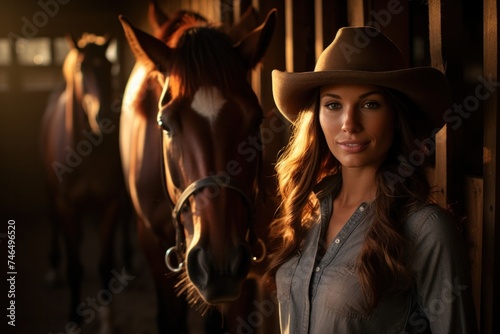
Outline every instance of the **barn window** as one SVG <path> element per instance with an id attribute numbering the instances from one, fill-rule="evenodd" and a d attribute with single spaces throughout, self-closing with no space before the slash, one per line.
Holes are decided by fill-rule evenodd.
<path id="1" fill-rule="evenodd" d="M 62 82 L 62 66 L 70 47 L 66 37 L 60 36 L 58 37 L 39 37 L 27 39 L 21 38 L 14 40 L 10 40 L 6 38 L 0 38 L 0 91 L 10 91 L 14 90 L 29 91 L 50 91 Z M 117 42 L 114 38 L 107 49 L 106 56 L 113 63 L 112 72 L 116 82 L 118 79 L 119 69 L 117 49 Z"/>
<path id="2" fill-rule="evenodd" d="M 10 64 L 11 62 L 11 54 L 10 45 L 8 39 L 4 38 L 0 38 L 0 66 L 5 66 Z"/>
<path id="3" fill-rule="evenodd" d="M 16 42 L 16 52 L 18 63 L 22 65 L 46 66 L 51 64 L 51 42 L 50 38 L 35 38 L 31 39 L 18 39 Z"/>

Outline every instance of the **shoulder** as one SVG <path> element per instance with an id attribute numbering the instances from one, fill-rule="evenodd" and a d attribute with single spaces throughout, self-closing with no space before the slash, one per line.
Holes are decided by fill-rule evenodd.
<path id="1" fill-rule="evenodd" d="M 452 241 L 458 237 L 457 221 L 443 208 L 435 204 L 428 204 L 426 205 L 422 205 L 410 212 L 404 226 L 404 230 L 407 237 L 412 242 L 417 244 L 420 240 L 425 239 L 429 241 L 444 242 Z"/>

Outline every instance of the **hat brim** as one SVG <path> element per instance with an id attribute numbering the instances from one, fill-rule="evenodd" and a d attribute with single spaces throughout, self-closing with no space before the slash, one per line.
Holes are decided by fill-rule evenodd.
<path id="1" fill-rule="evenodd" d="M 311 100 L 317 88 L 325 85 L 338 84 L 363 84 L 376 85 L 393 89 L 402 93 L 412 101 L 426 114 L 430 127 L 437 129 L 441 128 L 445 123 L 443 116 L 445 110 L 451 106 L 452 100 L 451 92 L 446 78 L 442 72 L 432 67 L 418 67 L 391 71 L 379 72 L 344 70 L 313 72 L 285 72 L 277 70 L 272 71 L 273 94 L 276 105 L 279 110 L 290 122 L 294 122 L 299 112 L 303 110 Z"/>

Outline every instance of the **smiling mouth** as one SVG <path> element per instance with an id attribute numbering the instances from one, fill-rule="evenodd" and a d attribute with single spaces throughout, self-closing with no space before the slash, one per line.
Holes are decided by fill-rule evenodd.
<path id="1" fill-rule="evenodd" d="M 364 142 L 339 142 L 338 144 L 341 149 L 346 152 L 351 153 L 357 153 L 363 151 L 368 145 L 368 143 Z"/>

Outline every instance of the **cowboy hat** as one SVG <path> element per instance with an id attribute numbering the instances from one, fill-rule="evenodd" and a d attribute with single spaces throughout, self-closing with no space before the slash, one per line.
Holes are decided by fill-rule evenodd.
<path id="1" fill-rule="evenodd" d="M 426 117 L 425 122 L 437 130 L 444 125 L 443 113 L 451 106 L 451 91 L 445 76 L 441 71 L 431 67 L 422 67 L 410 68 L 406 66 L 403 55 L 397 46 L 381 32 L 371 27 L 344 27 L 339 30 L 334 40 L 321 54 L 313 72 L 299 72 L 293 73 L 274 70 L 272 74 L 273 94 L 276 105 L 279 110 L 290 122 L 294 122 L 299 112 L 305 108 L 311 100 L 317 88 L 324 85 L 337 83 L 346 84 L 363 84 L 378 85 L 399 91 L 412 101 L 424 112 Z"/>

